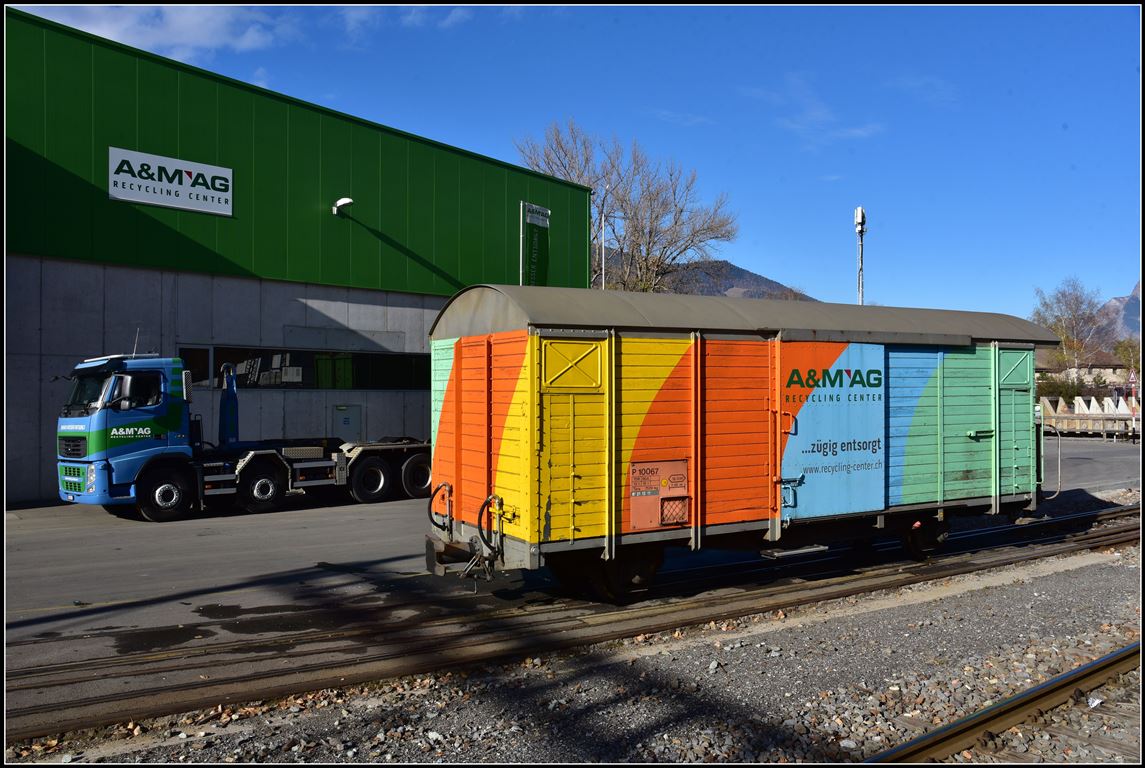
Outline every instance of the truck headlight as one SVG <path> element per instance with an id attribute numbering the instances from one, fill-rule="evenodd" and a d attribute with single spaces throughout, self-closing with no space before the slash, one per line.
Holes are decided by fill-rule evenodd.
<path id="1" fill-rule="evenodd" d="M 96 468 L 94 464 L 89 464 L 87 471 L 87 487 L 86 492 L 89 494 L 94 493 L 95 489 L 96 473 Z"/>

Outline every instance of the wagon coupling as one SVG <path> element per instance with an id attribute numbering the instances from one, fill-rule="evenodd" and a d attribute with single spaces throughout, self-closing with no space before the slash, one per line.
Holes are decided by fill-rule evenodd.
<path id="1" fill-rule="evenodd" d="M 493 536 L 493 520 L 492 507 L 495 503 L 499 517 L 503 509 L 503 499 L 495 494 L 491 494 L 483 503 L 479 510 L 477 518 L 478 526 L 477 530 L 482 542 L 490 553 L 491 558 L 496 559 L 500 554 L 500 550 L 491 540 Z M 486 533 L 486 528 L 484 522 L 485 515 L 487 510 L 489 511 L 488 537 Z"/>
<path id="2" fill-rule="evenodd" d="M 453 526 L 452 501 L 452 487 L 450 483 L 446 482 L 442 482 L 434 489 L 429 498 L 427 507 L 429 519 L 432 525 L 440 530 L 447 532 L 452 540 Z M 444 489 L 446 492 L 446 523 L 439 523 L 433 510 L 433 506 L 436 496 Z"/>

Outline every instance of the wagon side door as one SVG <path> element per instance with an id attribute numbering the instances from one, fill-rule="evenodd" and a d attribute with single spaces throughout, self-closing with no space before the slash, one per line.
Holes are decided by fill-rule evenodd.
<path id="1" fill-rule="evenodd" d="M 605 341 L 601 340 L 573 338 L 541 338 L 539 344 L 539 422 L 540 434 L 537 469 L 541 541 L 572 541 L 605 535 L 606 449 Z"/>

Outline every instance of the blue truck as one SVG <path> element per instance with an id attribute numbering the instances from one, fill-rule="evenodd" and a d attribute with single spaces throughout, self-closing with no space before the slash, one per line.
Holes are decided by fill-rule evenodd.
<path id="1" fill-rule="evenodd" d="M 106 356 L 83 361 L 71 372 L 72 391 L 60 414 L 57 427 L 57 461 L 60 498 L 66 502 L 101 505 L 113 512 L 133 505 L 142 517 L 155 523 L 183 519 L 216 502 L 229 500 L 254 513 L 278 508 L 286 496 L 324 487 L 340 488 L 358 503 L 378 502 L 394 496 L 399 487 L 410 497 L 425 498 L 430 491 L 430 444 L 407 436 L 362 443 L 345 442 L 335 437 L 241 441 L 238 435 L 238 396 L 234 367 L 223 365 L 217 444 L 204 441 L 201 416 L 191 414 L 191 376 L 181 359 L 135 354 Z"/>

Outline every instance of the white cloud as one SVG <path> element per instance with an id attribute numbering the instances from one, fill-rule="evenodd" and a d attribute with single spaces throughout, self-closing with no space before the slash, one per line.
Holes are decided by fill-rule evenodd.
<path id="1" fill-rule="evenodd" d="M 269 81 L 268 72 L 265 67 L 259 66 L 252 75 L 250 82 L 253 84 L 263 88 L 269 88 Z"/>
<path id="2" fill-rule="evenodd" d="M 843 124 L 834 111 L 817 93 L 805 77 L 795 73 L 790 73 L 786 76 L 783 91 L 772 94 L 766 99 L 778 107 L 789 107 L 790 114 L 776 118 L 776 124 L 803 139 L 808 148 L 815 148 L 840 140 L 869 138 L 882 132 L 884 128 L 883 123 L 873 122 L 851 126 Z M 767 93 L 761 91 L 758 96 L 763 99 Z"/>
<path id="3" fill-rule="evenodd" d="M 410 9 L 400 17 L 401 25 L 408 27 L 419 27 L 424 25 L 428 19 L 428 13 L 425 8 L 420 7 L 416 7 Z"/>
<path id="4" fill-rule="evenodd" d="M 466 22 L 473 17 L 473 12 L 465 8 L 453 8 L 449 13 L 438 25 L 441 28 L 450 28 Z"/>
<path id="5" fill-rule="evenodd" d="M 120 43 L 184 61 L 207 57 L 216 50 L 228 49 L 240 52 L 266 49 L 298 35 L 295 23 L 289 16 L 249 7 L 183 6 L 23 6 L 22 10 Z"/>
<path id="6" fill-rule="evenodd" d="M 337 17 L 341 24 L 344 32 L 351 43 L 356 43 L 371 33 L 380 25 L 384 18 L 383 11 L 377 8 L 371 7 L 354 6 L 341 8 L 337 12 Z"/>

